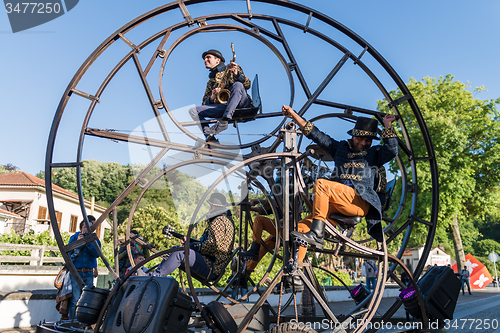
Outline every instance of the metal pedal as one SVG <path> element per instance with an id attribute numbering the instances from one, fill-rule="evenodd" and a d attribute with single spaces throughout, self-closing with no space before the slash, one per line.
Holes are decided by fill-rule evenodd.
<path id="1" fill-rule="evenodd" d="M 298 246 L 302 246 L 306 247 L 308 246 L 308 242 L 303 239 L 299 238 L 295 238 L 294 241 L 294 243 L 298 245 Z"/>

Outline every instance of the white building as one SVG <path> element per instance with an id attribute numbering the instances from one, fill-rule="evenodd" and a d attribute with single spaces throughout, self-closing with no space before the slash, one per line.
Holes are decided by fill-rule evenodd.
<path id="1" fill-rule="evenodd" d="M 14 229 L 15 230 L 17 225 L 24 224 L 24 219 L 19 215 L 8 211 L 3 209 L 0 209 L 0 233 L 5 233 L 10 231 L 10 229 Z"/>
<path id="2" fill-rule="evenodd" d="M 0 233 L 8 232 L 12 229 L 19 233 L 23 233 L 33 229 L 37 233 L 42 232 L 49 229 L 52 234 L 47 206 L 47 202 L 45 185 L 45 181 L 24 172 L 13 172 L 0 175 L 0 223 L 3 222 L 3 228 L 0 224 Z M 56 185 L 52 186 L 55 209 L 60 232 L 66 232 L 73 233 L 79 230 L 79 223 L 83 220 L 83 216 L 77 195 Z M 92 206 L 90 201 L 85 200 L 85 206 L 87 215 L 92 214 L 98 219 L 105 210 L 104 207 L 97 205 Z M 104 234 L 104 229 L 111 229 L 109 221 L 105 220 L 96 231 L 101 240 Z"/>
<path id="3" fill-rule="evenodd" d="M 453 266 L 455 262 L 451 257 L 451 256 L 438 247 L 433 247 L 430 252 L 424 267 L 437 265 L 440 266 L 445 266 L 449 264 Z M 413 248 L 406 249 L 401 259 L 405 265 L 413 272 L 421 257 L 424 249 L 424 245 Z"/>

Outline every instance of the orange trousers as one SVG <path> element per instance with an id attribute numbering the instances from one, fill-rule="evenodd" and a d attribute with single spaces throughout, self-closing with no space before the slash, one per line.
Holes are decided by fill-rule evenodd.
<path id="1" fill-rule="evenodd" d="M 313 209 L 312 214 L 306 218 L 317 219 L 323 221 L 327 221 L 327 217 L 332 213 L 336 213 L 348 216 L 365 216 L 368 212 L 370 206 L 369 203 L 362 199 L 358 192 L 355 189 L 340 183 L 323 179 L 318 179 L 315 183 L 313 190 Z M 329 221 L 332 225 L 336 226 L 336 223 Z"/>
<path id="2" fill-rule="evenodd" d="M 273 250 L 275 246 L 275 241 L 273 238 L 280 240 L 276 236 L 276 227 L 273 220 L 267 217 L 258 215 L 254 220 L 253 227 L 252 231 L 253 231 L 252 241 L 260 244 L 260 241 L 262 237 L 262 232 L 265 230 L 271 235 L 263 241 L 263 242 Z M 268 252 L 266 248 L 261 245 L 259 252 L 259 258 L 257 261 L 251 260 L 247 263 L 246 271 L 253 271 L 257 265 L 264 255 Z M 310 230 L 312 220 L 301 220 L 298 224 L 298 232 L 306 232 Z M 299 247 L 298 259 L 299 263 L 302 263 L 307 251 L 306 247 Z M 280 236 L 282 236 L 282 228 L 281 232 Z"/>
<path id="3" fill-rule="evenodd" d="M 323 221 L 328 221 L 333 227 L 336 223 L 327 219 L 330 214 L 336 213 L 348 216 L 365 216 L 368 212 L 370 206 L 359 194 L 355 189 L 340 183 L 326 180 L 327 179 L 318 179 L 315 184 L 313 190 L 313 212 L 305 218 L 298 222 L 298 232 L 305 233 L 309 231 L 314 218 Z M 272 220 L 264 216 L 257 216 L 254 221 L 252 241 L 260 244 L 263 230 L 266 230 L 271 236 L 264 240 L 265 244 L 271 248 L 275 248 L 275 241 L 271 238 L 276 236 L 276 228 Z M 250 260 L 247 264 L 246 271 L 253 271 L 261 259 L 268 251 L 262 245 L 260 248 L 258 261 Z M 302 263 L 307 251 L 307 247 L 299 246 L 298 263 Z"/>

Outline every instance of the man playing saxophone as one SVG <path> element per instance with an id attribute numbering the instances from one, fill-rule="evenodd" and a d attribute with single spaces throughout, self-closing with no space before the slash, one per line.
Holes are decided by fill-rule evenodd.
<path id="1" fill-rule="evenodd" d="M 200 127 L 207 140 L 211 142 L 219 142 L 214 136 L 228 128 L 228 122 L 232 117 L 235 109 L 251 107 L 251 100 L 246 91 L 250 88 L 251 82 L 243 73 L 242 68 L 234 62 L 235 57 L 233 48 L 233 59 L 226 67 L 224 58 L 218 50 L 211 49 L 201 54 L 204 60 L 205 66 L 209 71 L 209 78 L 203 98 L 202 105 L 194 107 L 189 110 L 190 115 L 194 120 L 203 122 L 207 118 L 219 118 L 216 124 L 211 127 L 201 122 Z M 229 97 L 226 101 L 220 97 L 222 88 L 229 90 Z"/>

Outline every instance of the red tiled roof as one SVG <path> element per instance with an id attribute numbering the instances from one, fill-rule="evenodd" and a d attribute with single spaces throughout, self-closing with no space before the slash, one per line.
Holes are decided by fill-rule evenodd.
<path id="1" fill-rule="evenodd" d="M 412 251 L 413 253 L 412 249 L 405 249 L 404 253 L 403 254 L 404 256 L 408 256 L 412 255 Z"/>
<path id="2" fill-rule="evenodd" d="M 0 174 L 0 186 L 24 186 L 41 187 L 45 188 L 45 181 L 39 178 L 22 171 L 18 172 L 15 172 Z M 52 190 L 59 193 L 78 199 L 78 195 L 72 192 L 54 184 L 52 184 Z M 97 205 L 94 206 L 104 209 L 104 207 Z M 85 199 L 86 204 L 91 202 Z"/>
<path id="3" fill-rule="evenodd" d="M 2 214 L 9 215 L 13 217 L 21 218 L 21 216 L 15 213 L 11 212 L 8 211 L 0 208 L 0 213 Z"/>

